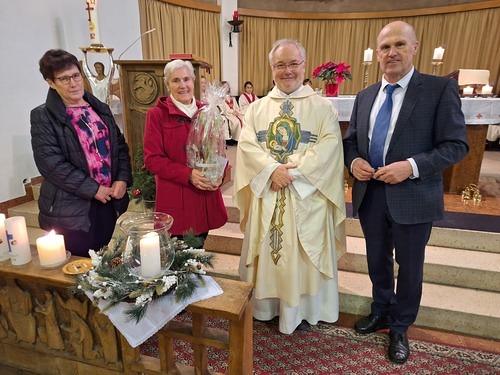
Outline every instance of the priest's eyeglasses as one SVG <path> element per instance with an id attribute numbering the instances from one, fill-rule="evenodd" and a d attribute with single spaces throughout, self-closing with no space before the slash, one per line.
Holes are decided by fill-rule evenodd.
<path id="1" fill-rule="evenodd" d="M 273 68 L 279 71 L 284 71 L 288 68 L 293 71 L 293 70 L 297 70 L 301 64 L 305 62 L 305 60 L 301 61 L 303 62 L 296 63 L 298 62 L 293 62 L 289 64 L 278 63 L 278 64 L 273 65 Z"/>
<path id="2" fill-rule="evenodd" d="M 81 73 L 78 72 L 70 76 L 55 77 L 55 79 L 59 80 L 63 85 L 69 85 L 72 78 L 74 82 L 80 82 L 82 79 L 83 78 Z"/>

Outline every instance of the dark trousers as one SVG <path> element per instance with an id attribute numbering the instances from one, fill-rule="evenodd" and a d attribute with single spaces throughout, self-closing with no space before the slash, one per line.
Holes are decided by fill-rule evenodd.
<path id="1" fill-rule="evenodd" d="M 388 209 L 386 198 L 386 187 L 384 182 L 372 180 L 369 184 L 361 205 L 359 209 L 359 218 L 365 238 L 369 273 L 372 284 L 372 291 L 373 299 L 371 311 L 374 315 L 392 317 L 391 330 L 395 332 L 404 333 L 416 319 L 422 295 L 423 269 L 426 245 L 429 239 L 432 228 L 432 222 L 408 225 L 396 223 L 392 218 Z M 399 266 L 396 289 L 395 286 L 394 273 L 393 250 L 395 254 L 395 259 Z"/>
<path id="2" fill-rule="evenodd" d="M 57 233 L 64 235 L 66 250 L 70 251 L 72 255 L 85 257 L 89 256 L 88 251 L 91 249 L 97 251 L 108 244 L 111 238 L 115 228 L 117 217 L 112 202 L 104 204 L 94 199 L 91 204 L 89 215 L 91 226 L 89 232 L 69 230 L 62 228 L 56 229 Z"/>

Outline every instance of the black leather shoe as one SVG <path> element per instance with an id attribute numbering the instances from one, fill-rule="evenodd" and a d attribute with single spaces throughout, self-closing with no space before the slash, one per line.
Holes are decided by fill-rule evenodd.
<path id="1" fill-rule="evenodd" d="M 373 315 L 375 314 L 370 314 L 370 315 L 359 320 L 355 324 L 355 331 L 360 334 L 367 334 L 372 333 L 378 330 L 389 328 L 388 322 L 388 317 L 384 316 L 384 317 Z"/>
<path id="2" fill-rule="evenodd" d="M 409 342 L 406 333 L 397 333 L 391 331 L 389 334 L 389 340 L 390 340 L 389 344 L 388 353 L 389 359 L 393 362 L 397 364 L 402 364 L 406 362 L 410 354 Z"/>
<path id="3" fill-rule="evenodd" d="M 311 326 L 310 325 L 306 320 L 302 320 L 300 324 L 296 327 L 296 330 L 301 331 L 305 331 L 309 330 Z"/>

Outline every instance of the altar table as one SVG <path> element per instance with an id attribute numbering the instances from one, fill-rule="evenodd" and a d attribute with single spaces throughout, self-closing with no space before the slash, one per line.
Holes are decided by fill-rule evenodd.
<path id="1" fill-rule="evenodd" d="M 486 140 L 496 134 L 496 124 L 500 124 L 500 98 L 478 98 L 461 98 L 462 106 L 467 127 L 467 139 L 470 150 L 467 156 L 460 162 L 446 169 L 443 174 L 444 182 L 444 191 L 447 193 L 459 193 L 472 183 L 477 184 L 478 182 Z M 354 94 L 336 97 L 328 97 L 339 113 L 339 119 L 343 135 L 346 131 L 351 115 L 355 98 Z"/>

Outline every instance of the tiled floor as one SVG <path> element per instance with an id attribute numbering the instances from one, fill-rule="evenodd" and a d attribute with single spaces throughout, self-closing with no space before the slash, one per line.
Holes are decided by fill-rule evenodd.
<path id="1" fill-rule="evenodd" d="M 483 339 L 464 335 L 412 326 L 408 333 L 410 339 L 418 339 L 457 346 L 470 348 L 492 352 L 500 354 L 500 341 Z M 459 195 L 445 194 L 445 210 L 455 212 L 475 213 L 489 215 L 500 215 L 500 195 L 495 197 L 485 197 L 480 204 L 474 205 L 472 202 L 464 203 Z M 484 155 L 480 178 L 489 178 L 497 181 L 498 185 L 494 191 L 499 190 L 500 184 L 500 151 L 487 151 Z M 353 327 L 355 322 L 362 317 L 349 314 L 341 313 L 339 320 L 336 324 L 348 327 Z M 229 146 L 227 150 L 227 154 L 233 166 L 235 165 L 236 146 Z M 345 200 L 350 201 L 350 196 L 348 193 Z M 228 187 L 232 190 L 231 183 Z"/>

